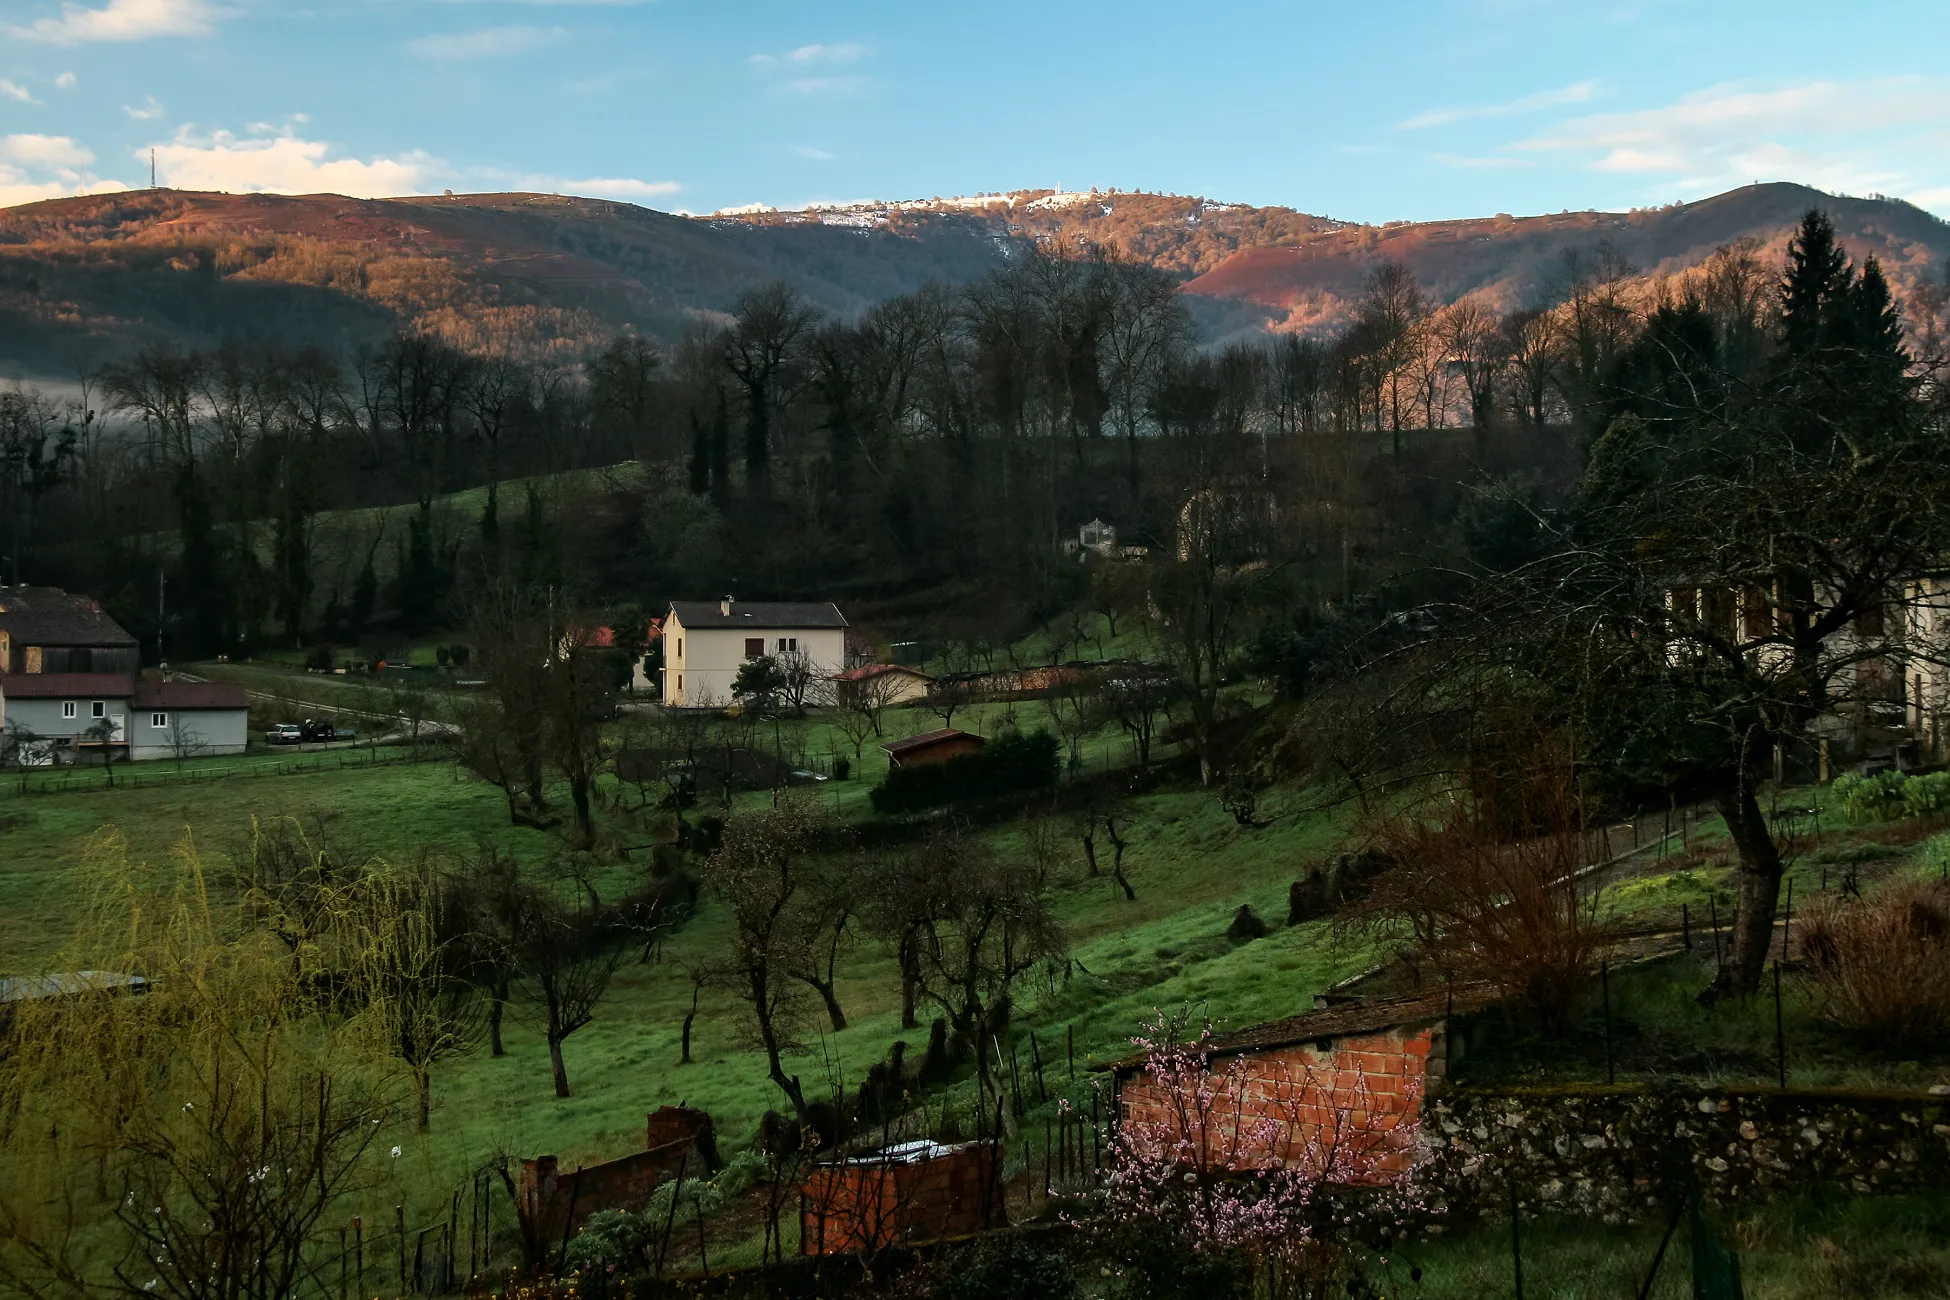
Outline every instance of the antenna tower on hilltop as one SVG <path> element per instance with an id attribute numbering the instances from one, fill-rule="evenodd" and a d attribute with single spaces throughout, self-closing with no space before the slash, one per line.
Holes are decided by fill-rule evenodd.
<path id="1" fill-rule="evenodd" d="M 153 190 L 157 188 L 156 173 L 156 164 L 155 149 L 152 147 L 150 151 L 150 184 L 149 188 Z"/>

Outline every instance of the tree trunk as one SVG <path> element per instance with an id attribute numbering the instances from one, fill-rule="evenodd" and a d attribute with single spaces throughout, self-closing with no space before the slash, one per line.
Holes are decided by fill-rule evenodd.
<path id="1" fill-rule="evenodd" d="M 559 1098 L 566 1098 L 571 1095 L 561 1048 L 562 1038 L 552 1034 L 548 1038 L 548 1042 L 554 1081 L 555 1095 Z"/>
<path id="2" fill-rule="evenodd" d="M 699 990 L 694 988 L 693 1003 L 682 1024 L 680 1064 L 690 1064 L 692 1060 L 691 1049 L 691 1036 L 697 1009 Z"/>
<path id="3" fill-rule="evenodd" d="M 506 1055 L 502 1034 L 503 1015 L 508 997 L 508 987 L 506 981 L 498 981 L 490 988 L 490 1002 L 489 1021 L 491 1056 L 498 1058 Z"/>
<path id="4" fill-rule="evenodd" d="M 1739 889 L 1731 952 L 1712 989 L 1714 994 L 1750 995 L 1758 990 L 1772 943 L 1773 927 L 1783 872 L 1781 857 L 1749 779 L 1743 775 L 1734 786 L 1716 800 L 1739 856 Z"/>
<path id="5" fill-rule="evenodd" d="M 1106 826 L 1112 842 L 1114 851 L 1112 872 L 1115 883 L 1121 887 L 1128 901 L 1136 901 L 1136 895 L 1124 872 L 1123 859 L 1127 844 L 1117 833 L 1113 823 L 1107 817 Z"/>
<path id="6" fill-rule="evenodd" d="M 579 838 L 585 847 L 593 845 L 595 838 L 590 795 L 590 780 L 585 776 L 579 776 L 571 782 L 571 794 Z"/>
<path id="7" fill-rule="evenodd" d="M 413 1067 L 412 1071 L 416 1097 L 416 1112 L 417 1130 L 423 1134 L 430 1131 L 430 1068 L 423 1064 Z"/>
<path id="8" fill-rule="evenodd" d="M 813 987 L 820 993 L 829 1017 L 832 1029 L 837 1032 L 847 1028 L 847 1021 L 842 1008 L 837 999 L 834 984 L 830 981 L 809 980 Z"/>
<path id="9" fill-rule="evenodd" d="M 920 978 L 915 931 L 911 928 L 902 934 L 899 950 L 899 962 L 901 973 L 901 998 L 902 1002 L 901 1025 L 902 1029 L 914 1029 L 919 1027 L 916 1013 Z"/>

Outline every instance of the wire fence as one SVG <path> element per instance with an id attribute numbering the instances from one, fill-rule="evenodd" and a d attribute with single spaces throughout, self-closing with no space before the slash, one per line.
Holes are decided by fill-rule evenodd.
<path id="1" fill-rule="evenodd" d="M 347 750 L 311 759 L 253 761 L 226 768 L 210 769 L 193 768 L 165 771 L 148 770 L 128 771 L 128 765 L 118 764 L 112 768 L 90 767 L 86 776 L 72 775 L 39 779 L 27 774 L 7 782 L 7 786 L 19 794 L 44 795 L 210 784 L 239 779 L 313 774 L 326 771 L 449 761 L 450 757 L 436 746 L 420 745 Z"/>

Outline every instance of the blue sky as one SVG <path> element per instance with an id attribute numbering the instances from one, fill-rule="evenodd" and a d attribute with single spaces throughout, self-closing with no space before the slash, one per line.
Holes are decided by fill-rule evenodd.
<path id="1" fill-rule="evenodd" d="M 522 189 L 615 196 L 670 210 L 958 194 L 1029 187 L 1158 189 L 1369 221 L 1655 205 L 1757 180 L 1791 179 L 1846 193 L 1896 193 L 1950 216 L 1950 5 L 1943 0 L 1860 0 L 1849 6 L 1734 0 L 1489 0 L 1167 4 L 1162 2 L 591 0 L 0 0 L 0 204 L 146 182 L 150 147 L 168 186 L 366 194 Z"/>

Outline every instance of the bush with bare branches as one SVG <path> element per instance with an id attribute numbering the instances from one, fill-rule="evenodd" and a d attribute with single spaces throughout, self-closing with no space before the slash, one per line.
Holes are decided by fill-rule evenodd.
<path id="1" fill-rule="evenodd" d="M 1401 940 L 1407 956 L 1453 982 L 1489 982 L 1532 1007 L 1550 1033 L 1568 1029 L 1614 937 L 1611 925 L 1601 916 L 1597 891 L 1580 881 L 1579 872 L 1596 859 L 1597 843 L 1570 765 L 1542 746 L 1529 762 L 1482 764 L 1467 774 L 1462 789 L 1443 791 L 1433 816 L 1426 805 L 1411 808 L 1388 821 L 1376 836 L 1379 846 L 1402 864 L 1379 879 L 1362 913 L 1363 919 Z"/>
<path id="2" fill-rule="evenodd" d="M 1799 928 L 1799 948 L 1814 966 L 1808 984 L 1816 1014 L 1849 1033 L 1891 1045 L 1916 1046 L 1950 1039 L 1950 885 L 1932 881 L 1901 883 L 1875 893 L 1866 900 L 1825 905 L 1813 911 Z"/>

